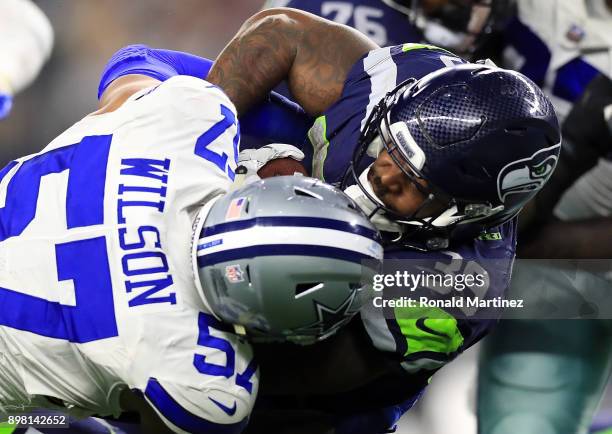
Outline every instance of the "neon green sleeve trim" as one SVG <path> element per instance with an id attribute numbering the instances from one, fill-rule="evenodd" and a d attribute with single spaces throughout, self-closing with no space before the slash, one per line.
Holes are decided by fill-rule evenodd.
<path id="1" fill-rule="evenodd" d="M 10 434 L 14 432 L 16 428 L 16 426 L 8 424 L 9 423 L 0 423 L 0 434 Z"/>
<path id="2" fill-rule="evenodd" d="M 464 341 L 464 339 L 457 325 L 457 320 L 450 314 L 439 308 L 433 307 L 402 307 L 400 308 L 395 308 L 395 317 L 401 331 L 407 342 L 407 350 L 404 356 L 422 352 L 433 352 L 447 354 L 455 352 L 460 348 Z"/>
<path id="3" fill-rule="evenodd" d="M 312 176 L 325 182 L 324 175 L 324 166 L 328 150 L 330 143 L 327 137 L 327 127 L 325 114 L 315 120 L 313 125 L 308 132 L 308 136 L 312 146 L 313 146 Z"/>
<path id="4" fill-rule="evenodd" d="M 426 49 L 442 51 L 456 57 L 458 57 L 457 55 L 449 51 L 439 47 L 432 45 L 428 44 L 410 43 L 405 43 L 402 47 L 402 51 L 405 52 L 421 49 Z"/>

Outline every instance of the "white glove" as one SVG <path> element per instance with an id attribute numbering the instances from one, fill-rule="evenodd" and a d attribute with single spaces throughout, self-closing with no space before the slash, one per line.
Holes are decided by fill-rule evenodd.
<path id="1" fill-rule="evenodd" d="M 305 158 L 303 152 L 296 147 L 288 144 L 276 143 L 272 143 L 257 149 L 247 149 L 240 151 L 238 158 L 238 166 L 244 166 L 247 170 L 246 177 L 257 176 L 257 172 L 267 163 L 272 160 L 282 158 L 291 158 L 297 161 L 301 161 Z"/>
<path id="2" fill-rule="evenodd" d="M 240 151 L 238 158 L 238 168 L 243 167 L 247 170 L 245 174 L 242 170 L 237 170 L 232 189 L 237 189 L 244 185 L 260 180 L 257 172 L 269 161 L 276 159 L 288 157 L 301 162 L 304 158 L 304 153 L 294 146 L 288 144 L 272 143 L 257 149 L 247 149 Z"/>

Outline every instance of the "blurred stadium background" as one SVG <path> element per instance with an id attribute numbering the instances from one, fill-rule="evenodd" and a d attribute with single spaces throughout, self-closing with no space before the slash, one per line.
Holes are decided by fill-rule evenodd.
<path id="1" fill-rule="evenodd" d="M 85 114 L 95 110 L 97 87 L 100 74 L 108 58 L 119 48 L 128 44 L 141 43 L 156 47 L 186 51 L 213 59 L 240 26 L 245 19 L 262 7 L 263 0 L 182 0 L 173 2 L 165 0 L 40 0 L 35 2 L 51 20 L 55 34 L 55 42 L 51 57 L 34 83 L 16 97 L 13 109 L 8 121 L 0 122 L 0 162 L 2 167 L 11 159 L 38 151 L 57 135 Z M 467 354 L 443 369 L 432 382 L 432 389 L 445 388 L 437 397 L 444 396 L 445 400 L 429 407 L 421 403 L 410 413 L 403 418 L 397 432 L 403 434 L 412 434 L 444 431 L 455 434 L 475 434 L 475 392 L 477 348 L 472 348 Z M 447 417 L 441 418 L 428 412 L 435 408 L 442 409 Z M 609 393 L 602 408 L 612 410 L 612 398 Z M 447 380 L 452 378 L 461 380 L 455 385 Z"/>
<path id="2" fill-rule="evenodd" d="M 142 43 L 155 47 L 188 51 L 198 55 L 214 58 L 238 29 L 243 21 L 260 8 L 263 2 L 256 0 L 182 0 L 177 2 L 160 0 L 123 1 L 119 0 L 43 0 L 35 2 L 51 20 L 55 34 L 55 42 L 50 59 L 35 82 L 16 97 L 11 115 L 7 121 L 0 123 L 0 163 L 3 167 L 11 159 L 38 151 L 57 135 L 84 115 L 95 110 L 98 80 L 105 63 L 117 49 L 132 43 Z"/>

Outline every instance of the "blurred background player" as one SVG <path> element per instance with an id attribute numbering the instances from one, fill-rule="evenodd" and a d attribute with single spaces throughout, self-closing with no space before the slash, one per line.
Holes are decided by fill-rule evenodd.
<path id="1" fill-rule="evenodd" d="M 507 0 L 345 0 L 339 1 L 317 0 L 268 0 L 263 7 L 290 7 L 300 9 L 357 29 L 381 46 L 397 45 L 408 42 L 424 42 L 445 48 L 471 60 L 476 60 L 473 56 L 485 43 L 489 35 L 503 23 L 504 17 L 508 10 Z"/>
<path id="2" fill-rule="evenodd" d="M 551 98 L 561 120 L 565 118 L 572 106 L 581 96 L 590 82 L 599 74 L 612 78 L 612 33 L 610 29 L 612 22 L 612 0 L 546 0 L 542 1 L 516 0 L 516 16 L 508 21 L 503 33 L 502 62 L 505 66 L 522 72 L 543 88 Z"/>
<path id="3" fill-rule="evenodd" d="M 31 0 L 3 0 L 0 5 L 0 120 L 8 116 L 11 110 L 13 97 L 29 85 L 36 78 L 44 64 L 50 56 L 53 44 L 53 30 L 47 17 Z"/>
<path id="4" fill-rule="evenodd" d="M 545 1 L 539 2 L 519 0 L 517 17 L 511 21 L 504 34 L 508 45 L 504 52 L 504 61 L 522 71 L 544 87 L 551 96 L 558 114 L 564 119 L 564 143 L 559 168 L 547 190 L 535 200 L 533 216 L 537 220 L 525 225 L 519 257 L 585 259 L 610 258 L 612 201 L 612 141 L 610 109 L 612 105 L 612 33 L 612 2 L 604 0 L 577 1 Z M 501 434 L 518 430 L 527 433 L 586 433 L 609 379 L 611 338 L 610 323 L 606 320 L 561 321 L 524 320 L 501 323 L 492 339 L 485 344 L 479 379 L 478 419 L 481 432 Z M 525 294 L 533 285 L 535 295 L 543 283 L 533 280 L 537 272 L 542 273 L 545 287 L 552 289 L 541 295 L 561 305 L 588 295 L 587 289 L 594 290 L 604 284 L 584 271 L 582 284 L 573 283 L 552 269 L 547 272 L 526 264 L 515 268 L 513 288 Z"/>

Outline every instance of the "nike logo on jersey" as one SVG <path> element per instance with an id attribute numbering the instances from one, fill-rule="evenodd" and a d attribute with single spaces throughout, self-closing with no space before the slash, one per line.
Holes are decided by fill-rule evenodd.
<path id="1" fill-rule="evenodd" d="M 235 400 L 231 408 L 226 406 L 218 401 L 214 399 L 209 397 L 209 401 L 210 400 L 223 411 L 230 416 L 234 415 L 237 409 L 237 405 Z"/>

